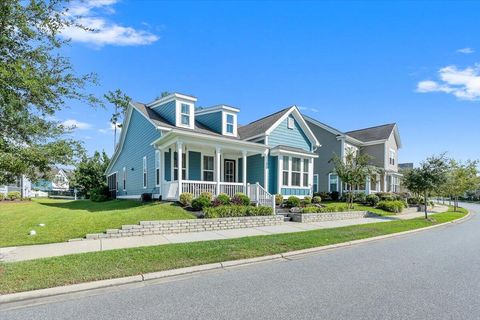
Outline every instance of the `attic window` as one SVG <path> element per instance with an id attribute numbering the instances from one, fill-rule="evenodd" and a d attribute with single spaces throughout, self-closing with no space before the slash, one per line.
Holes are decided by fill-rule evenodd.
<path id="1" fill-rule="evenodd" d="M 293 117 L 289 117 L 287 123 L 288 130 L 289 129 L 294 129 L 295 123 L 295 121 Z"/>
<path id="2" fill-rule="evenodd" d="M 186 125 L 189 126 L 190 124 L 190 105 L 181 103 L 181 121 L 182 125 Z"/>
<path id="3" fill-rule="evenodd" d="M 233 134 L 234 132 L 234 116 L 231 114 L 227 114 L 226 117 L 226 132 L 230 134 Z"/>

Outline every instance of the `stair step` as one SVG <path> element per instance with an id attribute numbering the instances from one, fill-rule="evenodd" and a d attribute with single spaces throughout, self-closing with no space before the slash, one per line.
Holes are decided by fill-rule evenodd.
<path id="1" fill-rule="evenodd" d="M 287 222 L 292 221 L 292 218 L 288 216 L 284 216 L 284 222 Z"/>

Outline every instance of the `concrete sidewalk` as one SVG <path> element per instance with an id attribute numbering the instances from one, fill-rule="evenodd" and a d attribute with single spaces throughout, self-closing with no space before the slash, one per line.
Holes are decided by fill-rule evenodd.
<path id="1" fill-rule="evenodd" d="M 163 235 L 150 235 L 130 237 L 88 240 L 47 244 L 0 248 L 0 262 L 11 262 L 66 255 L 126 248 L 161 245 L 165 244 L 180 243 L 214 240 L 231 239 L 252 236 L 277 234 L 299 232 L 320 229 L 331 228 L 372 223 L 376 223 L 417 218 L 423 216 L 423 212 L 414 212 L 408 211 L 407 213 L 395 216 L 381 217 L 369 217 L 365 218 L 308 223 L 286 222 L 281 225 L 250 228 L 173 234 Z M 435 213 L 446 211 L 448 207 L 439 206 L 430 212 Z"/>

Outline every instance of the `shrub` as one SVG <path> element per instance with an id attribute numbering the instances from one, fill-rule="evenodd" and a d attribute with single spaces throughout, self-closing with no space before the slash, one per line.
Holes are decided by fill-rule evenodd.
<path id="1" fill-rule="evenodd" d="M 0 201 L 3 201 L 5 198 L 5 194 L 4 193 L 0 193 Z"/>
<path id="2" fill-rule="evenodd" d="M 302 209 L 302 213 L 317 213 L 320 208 L 319 208 L 315 206 L 310 206 L 306 207 Z"/>
<path id="3" fill-rule="evenodd" d="M 192 208 L 197 211 L 199 211 L 203 210 L 203 209 L 211 206 L 211 202 L 210 198 L 207 197 L 209 196 L 201 195 L 199 197 L 194 199 L 192 202 Z"/>
<path id="4" fill-rule="evenodd" d="M 284 199 L 283 197 L 284 196 L 280 194 L 276 194 L 275 197 L 275 204 L 278 206 L 282 204 Z"/>
<path id="5" fill-rule="evenodd" d="M 153 196 L 152 193 L 145 193 L 141 194 L 141 201 L 144 202 L 151 202 L 153 200 Z"/>
<path id="6" fill-rule="evenodd" d="M 200 195 L 200 197 L 205 197 L 209 199 L 211 202 L 213 199 L 213 194 L 210 192 L 202 192 Z"/>
<path id="7" fill-rule="evenodd" d="M 396 199 L 395 195 L 391 193 L 381 192 L 383 193 L 377 193 L 378 198 L 379 196 L 380 201 L 395 201 Z"/>
<path id="8" fill-rule="evenodd" d="M 371 194 L 366 197 L 366 203 L 371 206 L 375 207 L 378 203 L 380 201 L 379 197 L 375 194 Z"/>
<path id="9" fill-rule="evenodd" d="M 216 197 L 215 202 L 219 205 L 226 205 L 230 204 L 230 198 L 227 194 L 223 193 L 221 193 Z"/>
<path id="10" fill-rule="evenodd" d="M 414 196 L 416 197 L 412 197 L 407 199 L 407 203 L 410 205 L 418 205 L 423 204 L 424 200 L 422 197 L 420 197 Z"/>
<path id="11" fill-rule="evenodd" d="M 303 203 L 304 205 L 308 205 L 312 203 L 312 198 L 308 196 L 305 196 L 303 200 Z"/>
<path id="12" fill-rule="evenodd" d="M 182 206 L 185 207 L 191 206 L 192 202 L 194 197 L 192 193 L 186 192 L 185 192 L 181 194 L 179 198 L 179 201 Z"/>
<path id="13" fill-rule="evenodd" d="M 332 191 L 329 195 L 330 199 L 333 201 L 338 201 L 339 199 L 339 192 L 335 191 L 333 193 Z"/>
<path id="14" fill-rule="evenodd" d="M 314 204 L 318 204 L 321 203 L 322 199 L 321 196 L 314 196 L 312 200 L 312 201 Z"/>
<path id="15" fill-rule="evenodd" d="M 366 201 L 366 199 L 367 195 L 363 192 L 359 192 L 354 194 L 354 202 L 361 203 L 365 203 Z"/>
<path id="16" fill-rule="evenodd" d="M 394 201 L 382 201 L 378 202 L 377 207 L 379 209 L 390 212 L 395 213 L 399 213 L 403 211 L 404 207 L 404 203 L 401 201 L 396 200 Z"/>
<path id="17" fill-rule="evenodd" d="M 349 211 L 348 206 L 346 205 L 335 205 L 337 206 L 320 207 L 312 206 L 308 206 L 302 209 L 302 213 L 323 213 L 342 212 Z"/>
<path id="18" fill-rule="evenodd" d="M 246 206 L 250 205 L 250 201 L 251 202 L 249 197 L 243 193 L 236 193 L 231 200 L 231 203 L 234 205 L 242 205 Z"/>
<path id="19" fill-rule="evenodd" d="M 18 191 L 11 191 L 7 193 L 7 199 L 11 200 L 14 201 L 12 200 L 17 200 L 21 199 L 21 193 Z"/>
<path id="20" fill-rule="evenodd" d="M 252 206 L 225 205 L 225 206 L 212 207 L 208 207 L 204 209 L 205 218 L 220 218 L 231 217 L 254 216 L 258 216 L 273 215 L 273 208 L 269 207 L 260 206 L 256 207 Z"/>
<path id="21" fill-rule="evenodd" d="M 109 200 L 109 196 L 102 194 L 93 194 L 93 192 L 90 196 L 90 200 L 94 202 L 104 202 Z"/>
<path id="22" fill-rule="evenodd" d="M 286 201 L 285 203 L 286 207 L 290 208 L 295 207 L 296 207 L 300 206 L 300 202 L 301 202 L 299 198 L 295 196 L 290 196 Z"/>

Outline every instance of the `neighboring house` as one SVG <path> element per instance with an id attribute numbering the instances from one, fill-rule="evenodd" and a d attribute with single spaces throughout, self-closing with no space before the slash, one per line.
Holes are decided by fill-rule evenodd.
<path id="1" fill-rule="evenodd" d="M 357 151 L 368 154 L 371 158 L 371 164 L 381 169 L 381 174 L 374 177 L 370 177 L 366 180 L 364 185 L 358 186 L 356 191 L 365 191 L 367 194 L 379 192 L 400 192 L 400 179 L 401 175 L 398 169 L 398 151 L 401 147 L 401 142 L 397 124 L 389 124 L 347 132 L 342 132 L 310 117 L 303 116 L 318 140 L 322 142 L 322 147 L 317 150 L 318 157 L 315 161 L 314 168 L 314 192 L 343 192 L 342 183 L 334 171 L 334 165 L 330 161 L 335 153 L 343 158 L 348 151 Z"/>
<path id="2" fill-rule="evenodd" d="M 11 192 L 17 191 L 21 193 L 22 198 L 27 197 L 31 197 L 32 195 L 32 189 L 31 187 L 32 185 L 29 179 L 24 176 L 18 176 L 15 182 L 11 184 L 5 185 L 0 185 L 0 192 L 7 196 L 8 192 Z"/>
<path id="3" fill-rule="evenodd" d="M 398 166 L 399 171 L 401 172 L 407 170 L 413 169 L 414 168 L 414 164 L 412 163 L 399 163 Z"/>
<path id="4" fill-rule="evenodd" d="M 50 175 L 53 178 L 49 179 L 40 179 L 36 182 L 32 184 L 32 189 L 45 192 L 56 191 L 61 192 L 70 191 L 70 179 L 72 175 L 72 171 L 68 169 L 63 168 L 59 168 L 55 166 L 51 168 Z"/>
<path id="5" fill-rule="evenodd" d="M 300 113 L 297 107 L 292 106 L 243 126 L 238 125 L 239 109 L 224 104 L 208 108 L 195 108 L 196 97 L 174 93 L 148 104 L 133 102 L 128 107 L 119 142 L 106 173 L 111 194 L 119 198 L 140 198 L 143 193 L 150 193 L 156 198 L 160 197 L 165 200 L 177 200 L 182 192 L 189 192 L 197 196 L 202 192 L 209 192 L 213 194 L 226 193 L 232 196 L 237 192 L 244 192 L 258 203 L 270 205 L 274 202 L 273 194 L 280 193 L 286 196 L 293 195 L 303 197 L 312 194 L 313 174 L 313 160 L 318 157 L 315 153 L 320 144 Z"/>

